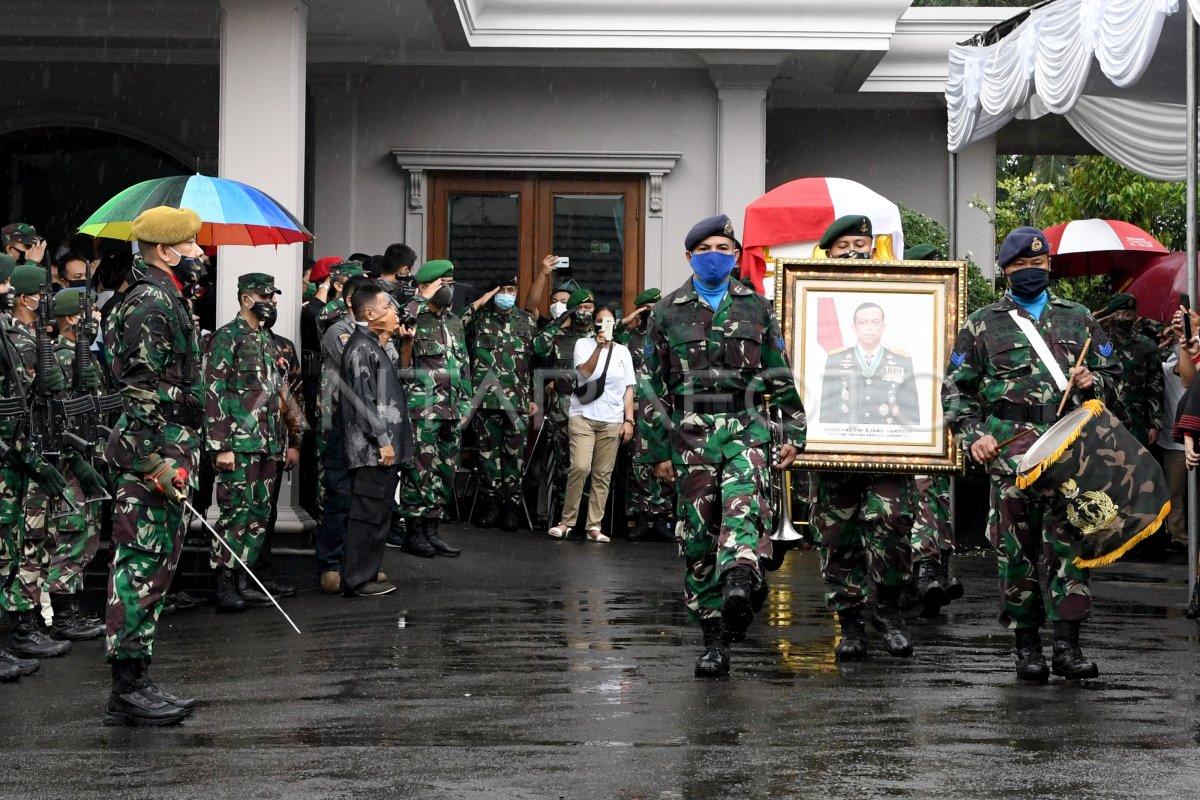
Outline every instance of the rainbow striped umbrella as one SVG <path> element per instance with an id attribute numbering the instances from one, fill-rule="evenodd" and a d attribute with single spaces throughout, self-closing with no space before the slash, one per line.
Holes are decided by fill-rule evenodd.
<path id="1" fill-rule="evenodd" d="M 292 214 L 270 196 L 251 186 L 235 181 L 196 174 L 189 176 L 177 176 L 148 180 L 125 189 L 105 203 L 80 226 L 79 231 L 97 237 L 132 240 L 132 222 L 142 211 L 159 206 L 191 208 L 199 214 L 203 224 L 196 240 L 202 246 L 239 245 L 279 245 L 310 241 L 315 238 Z"/>

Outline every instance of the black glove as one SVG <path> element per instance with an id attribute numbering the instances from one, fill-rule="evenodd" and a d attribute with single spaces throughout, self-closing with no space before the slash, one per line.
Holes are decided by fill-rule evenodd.
<path id="1" fill-rule="evenodd" d="M 47 495 L 54 498 L 62 497 L 66 487 L 66 481 L 60 471 L 48 462 L 42 464 L 33 479 Z"/>
<path id="2" fill-rule="evenodd" d="M 85 458 L 76 457 L 69 466 L 71 473 L 77 478 L 86 498 L 102 497 L 108 493 L 104 479 L 100 474 Z"/>

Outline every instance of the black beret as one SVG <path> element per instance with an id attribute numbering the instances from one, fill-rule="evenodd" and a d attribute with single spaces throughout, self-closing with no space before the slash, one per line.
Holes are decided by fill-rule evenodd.
<path id="1" fill-rule="evenodd" d="M 740 244 L 736 238 L 733 223 L 724 213 L 703 219 L 694 225 L 685 238 L 685 249 L 690 252 L 696 246 L 705 239 L 711 236 L 723 236 L 732 240 L 737 248 L 741 249 Z"/>
<path id="2" fill-rule="evenodd" d="M 819 243 L 820 249 L 829 250 L 837 239 L 850 235 L 859 235 L 872 236 L 872 225 L 869 217 L 862 215 L 845 215 L 835 220 L 825 231 Z"/>
<path id="3" fill-rule="evenodd" d="M 1041 230 L 1033 227 L 1024 226 L 1016 229 L 1007 235 L 1001 246 L 997 260 L 998 266 L 1002 269 L 1014 260 L 1021 258 L 1031 258 L 1051 254 L 1049 242 Z"/>

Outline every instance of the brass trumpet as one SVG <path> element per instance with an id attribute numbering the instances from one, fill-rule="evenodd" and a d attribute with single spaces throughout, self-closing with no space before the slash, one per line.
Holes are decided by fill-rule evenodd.
<path id="1" fill-rule="evenodd" d="M 774 525 L 769 537 L 772 543 L 772 557 L 763 564 L 768 571 L 776 571 L 782 564 L 787 552 L 801 544 L 805 538 L 795 527 L 792 519 L 791 470 L 777 470 L 772 466 L 779 461 L 782 447 L 784 443 L 784 431 L 782 410 L 775 408 L 770 413 L 768 425 L 770 430 L 768 499 L 775 512 Z"/>

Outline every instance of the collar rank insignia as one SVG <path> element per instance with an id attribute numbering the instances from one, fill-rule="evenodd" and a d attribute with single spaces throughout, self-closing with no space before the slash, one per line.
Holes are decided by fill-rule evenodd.
<path id="1" fill-rule="evenodd" d="M 952 351 L 950 359 L 954 366 L 959 367 L 964 363 L 967 355 L 966 352 Z"/>

